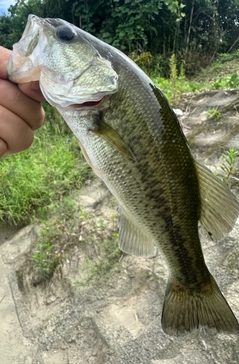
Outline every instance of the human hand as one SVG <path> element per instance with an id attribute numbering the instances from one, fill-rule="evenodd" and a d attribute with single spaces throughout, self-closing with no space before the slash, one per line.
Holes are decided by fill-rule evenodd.
<path id="1" fill-rule="evenodd" d="M 44 101 L 44 99 L 40 91 L 38 82 L 33 82 L 17 85 L 7 80 L 7 66 L 8 60 L 11 54 L 10 50 L 0 47 L 0 157 L 4 154 L 10 154 L 18 152 L 28 148 L 32 144 L 34 137 L 34 130 L 38 129 L 43 124 L 44 118 L 44 111 L 40 103 Z"/>

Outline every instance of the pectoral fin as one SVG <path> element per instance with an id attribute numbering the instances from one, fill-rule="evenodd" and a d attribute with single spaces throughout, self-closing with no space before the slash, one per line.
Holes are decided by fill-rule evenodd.
<path id="1" fill-rule="evenodd" d="M 141 230 L 141 228 L 128 217 L 120 207 L 119 210 L 120 214 L 119 219 L 119 245 L 120 249 L 126 253 L 131 254 L 137 256 L 148 257 L 152 257 L 157 255 L 157 250 L 151 238 L 148 237 L 146 233 Z"/>
<path id="2" fill-rule="evenodd" d="M 114 148 L 127 157 L 131 159 L 135 160 L 135 157 L 130 149 L 126 144 L 120 135 L 110 126 L 104 121 L 103 117 L 103 113 L 99 112 L 93 116 L 93 123 L 89 130 L 101 137 L 107 142 L 111 144 Z"/>
<path id="3" fill-rule="evenodd" d="M 198 174 L 200 190 L 201 200 L 201 216 L 200 221 L 205 230 L 214 238 L 218 240 L 222 238 L 230 232 L 233 227 L 238 216 L 239 210 L 239 206 L 238 202 L 235 197 L 224 183 L 215 176 L 206 167 L 201 165 L 200 163 L 196 162 L 196 165 Z"/>

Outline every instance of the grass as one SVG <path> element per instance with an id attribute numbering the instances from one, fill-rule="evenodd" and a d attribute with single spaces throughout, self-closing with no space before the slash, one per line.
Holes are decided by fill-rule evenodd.
<path id="1" fill-rule="evenodd" d="M 24 288 L 25 277 L 29 276 L 34 286 L 47 282 L 54 276 L 56 270 L 60 269 L 62 263 L 68 256 L 72 247 L 78 244 L 81 231 L 81 225 L 92 218 L 74 201 L 72 192 L 80 189 L 84 181 L 92 173 L 83 158 L 76 139 L 59 118 L 53 109 L 47 109 L 47 120 L 42 128 L 36 132 L 33 146 L 26 151 L 13 155 L 6 156 L 0 159 L 0 174 L 1 178 L 0 191 L 0 219 L 5 222 L 21 226 L 34 222 L 43 225 L 40 237 L 30 253 L 26 262 L 16 273 L 20 286 Z M 117 260 L 121 254 L 118 245 L 117 233 L 112 231 L 106 231 L 105 221 L 99 218 L 91 230 L 87 233 L 88 239 L 80 243 L 95 246 L 100 242 L 98 260 L 93 263 L 93 255 L 87 255 L 83 269 L 85 273 L 87 282 L 92 279 L 94 281 L 101 277 L 117 265 Z"/>
<path id="2" fill-rule="evenodd" d="M 52 108 L 46 105 L 46 121 L 44 126 L 36 132 L 34 142 L 31 148 L 18 154 L 5 156 L 0 159 L 0 220 L 21 227 L 30 223 L 36 222 L 44 226 L 39 239 L 28 258 L 27 265 L 16 272 L 18 280 L 23 288 L 24 275 L 31 275 L 34 286 L 51 279 L 64 258 L 64 254 L 71 245 L 78 243 L 78 231 L 81 212 L 76 213 L 77 209 L 71 195 L 74 189 L 79 190 L 91 171 L 82 156 L 77 140 L 57 112 Z"/>
<path id="3" fill-rule="evenodd" d="M 80 225 L 82 221 L 80 209 L 77 206 L 72 196 L 64 196 L 61 200 L 56 201 L 49 206 L 48 213 L 48 219 L 45 221 L 40 221 L 43 223 L 43 227 L 41 231 L 40 238 L 38 239 L 37 246 L 30 255 L 30 264 L 32 267 L 32 281 L 35 286 L 50 280 L 53 276 L 56 270 L 67 256 L 71 248 L 75 245 L 79 243 L 79 237 Z"/>
<path id="4" fill-rule="evenodd" d="M 177 68 L 177 61 L 175 55 L 173 54 L 170 59 L 169 64 L 170 62 L 170 78 L 165 78 L 157 75 L 153 72 L 151 76 L 154 82 L 162 91 L 168 99 L 173 107 L 178 107 L 181 101 L 183 94 L 186 93 L 193 92 L 201 90 L 202 86 L 199 82 L 191 81 L 188 80 L 185 75 L 183 63 L 181 66 L 179 71 Z"/>
<path id="5" fill-rule="evenodd" d="M 82 214 L 82 211 L 75 201 L 72 195 L 63 197 L 61 200 L 56 201 L 49 206 L 48 211 L 48 217 L 46 221 L 41 221 L 43 226 L 40 237 L 38 240 L 37 245 L 30 254 L 29 258 L 30 262 L 32 279 L 34 286 L 44 283 L 52 278 L 56 270 L 60 267 L 62 262 L 67 259 L 72 247 L 79 244 L 79 239 L 81 228 L 81 224 L 86 221 L 86 216 Z"/>
<path id="6" fill-rule="evenodd" d="M 119 260 L 122 254 L 118 246 L 118 236 L 115 218 L 114 216 L 106 220 L 99 218 L 88 212 L 84 212 L 78 202 L 71 196 L 67 196 L 51 206 L 48 220 L 44 222 L 44 226 L 36 246 L 29 255 L 28 263 L 30 268 L 26 274 L 30 274 L 30 279 L 35 287 L 49 281 L 54 275 L 56 271 L 61 272 L 61 264 L 72 256 L 73 247 L 76 247 L 77 254 L 81 257 L 81 267 L 79 268 L 81 277 L 79 280 L 72 282 L 78 286 L 97 285 L 106 280 L 112 270 L 120 268 Z M 23 276 L 20 281 L 24 281 L 24 268 L 19 270 Z"/>
<path id="7" fill-rule="evenodd" d="M 24 225 L 33 221 L 34 217 L 42 216 L 43 217 L 47 215 L 48 206 L 70 193 L 73 188 L 79 188 L 86 177 L 89 173 L 89 168 L 83 159 L 76 139 L 71 133 L 62 135 L 51 130 L 51 124 L 47 122 L 36 134 L 35 139 L 32 147 L 25 151 L 14 155 L 9 155 L 0 159 L 0 220 L 18 225 Z"/>
<path id="8" fill-rule="evenodd" d="M 216 61 L 212 63 L 212 65 L 204 69 L 200 70 L 200 71 L 194 79 L 199 82 L 203 84 L 211 84 L 213 88 L 214 86 L 214 82 L 216 82 L 221 79 L 226 79 L 231 77 L 231 75 L 239 73 L 238 72 L 238 68 L 239 54 L 238 49 L 236 52 L 229 54 L 222 54 L 218 55 Z"/>
<path id="9" fill-rule="evenodd" d="M 60 264 L 62 260 L 62 254 L 58 253 L 54 251 L 54 247 L 47 235 L 47 229 L 44 229 L 39 240 L 38 248 L 33 254 L 32 258 L 34 270 L 34 285 L 42 283 L 51 279 L 54 275 L 55 271 Z"/>
<path id="10" fill-rule="evenodd" d="M 116 269 L 120 267 L 119 261 L 123 253 L 118 246 L 118 232 L 112 232 L 108 235 L 107 239 L 103 239 L 103 243 L 102 241 L 97 247 L 98 252 L 96 260 L 96 254 L 88 255 L 86 256 L 82 265 L 82 271 L 84 276 L 81 280 L 76 282 L 77 285 L 84 286 L 91 284 L 98 285 L 103 282 L 107 279 L 109 273 Z M 102 231 L 101 230 L 101 226 L 97 227 Z"/>
<path id="11" fill-rule="evenodd" d="M 77 285 L 84 286 L 91 284 L 95 285 L 105 280 L 109 272 L 119 267 L 119 260 L 122 254 L 118 246 L 118 236 L 117 232 L 107 227 L 108 223 L 102 219 L 96 219 L 89 213 L 83 213 L 81 207 L 69 196 L 52 206 L 51 217 L 44 224 L 37 246 L 30 255 L 32 280 L 34 286 L 44 283 L 53 277 L 57 269 L 60 269 L 62 262 L 70 257 L 72 249 L 75 245 L 81 251 L 80 255 L 84 257 L 81 269 L 82 279 L 76 282 Z"/>
<path id="12" fill-rule="evenodd" d="M 205 91 L 219 89 L 230 89 L 239 87 L 239 74 L 238 70 L 239 50 L 231 54 L 221 54 L 213 64 L 205 69 L 202 69 L 194 78 L 188 79 L 185 75 L 183 71 L 184 68 L 182 63 L 180 70 L 177 67 L 177 61 L 173 55 L 168 62 L 170 65 L 170 77 L 168 78 L 162 77 L 159 72 L 152 70 L 148 71 L 149 75 L 157 86 L 161 89 L 173 107 L 178 107 L 185 93 Z"/>

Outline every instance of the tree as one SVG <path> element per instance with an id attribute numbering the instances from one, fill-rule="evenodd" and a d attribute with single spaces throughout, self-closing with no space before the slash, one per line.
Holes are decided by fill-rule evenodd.
<path id="1" fill-rule="evenodd" d="M 148 43 L 148 36 L 151 34 L 157 35 L 157 29 L 153 24 L 155 15 L 157 15 L 162 5 L 162 0 L 133 0 L 99 0 L 98 2 L 90 0 L 82 1 L 79 0 L 74 2 L 74 14 L 79 17 L 79 26 L 99 37 L 103 40 L 125 51 L 130 52 L 136 48 L 145 49 Z"/>
<path id="2" fill-rule="evenodd" d="M 11 45 L 19 40 L 26 24 L 27 18 L 30 13 L 43 17 L 57 17 L 62 18 L 91 33 L 101 39 L 122 50 L 126 53 L 130 53 L 135 50 L 139 52 L 148 51 L 152 54 L 161 54 L 167 61 L 173 53 L 179 62 L 184 62 L 187 72 L 193 72 L 196 68 L 206 65 L 219 52 L 227 52 L 239 48 L 239 0 L 115 0 L 17 0 L 16 4 L 9 7 L 9 16 L 0 16 L 0 41 L 2 45 L 11 48 Z"/>

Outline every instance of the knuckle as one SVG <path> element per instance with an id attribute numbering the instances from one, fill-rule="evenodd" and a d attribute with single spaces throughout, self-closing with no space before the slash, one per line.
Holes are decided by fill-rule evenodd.
<path id="1" fill-rule="evenodd" d="M 0 90 L 1 100 L 3 100 L 5 105 L 11 105 L 18 102 L 19 94 L 20 96 L 20 91 L 17 86 L 6 80 L 2 79 L 0 79 Z M 3 103 L 2 101 L 1 104 Z"/>
<path id="2" fill-rule="evenodd" d="M 22 119 L 10 111 L 6 108 L 0 105 L 0 138 L 5 141 L 8 147 L 8 153 L 15 153 L 26 149 L 30 147 L 32 143 L 34 138 L 34 134 L 32 128 L 27 124 L 25 120 Z"/>
<path id="3" fill-rule="evenodd" d="M 0 120 L 3 121 L 7 119 L 7 115 L 9 111 L 4 107 L 1 105 L 0 106 Z"/>

